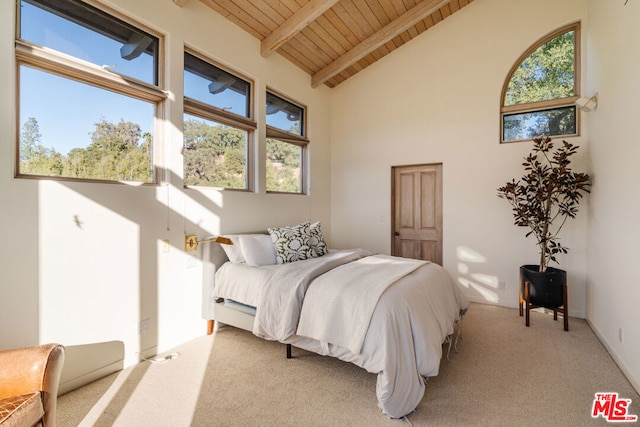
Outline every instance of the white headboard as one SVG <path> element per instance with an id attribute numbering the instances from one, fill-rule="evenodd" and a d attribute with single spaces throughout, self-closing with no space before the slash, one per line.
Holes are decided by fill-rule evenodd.
<path id="1" fill-rule="evenodd" d="M 222 248 L 221 244 L 213 242 L 202 243 L 203 278 L 202 276 L 202 315 L 205 320 L 213 320 L 213 296 L 214 280 L 215 274 L 218 268 L 228 261 L 228 257 L 227 256 Z M 208 237 L 203 240 L 209 239 Z"/>

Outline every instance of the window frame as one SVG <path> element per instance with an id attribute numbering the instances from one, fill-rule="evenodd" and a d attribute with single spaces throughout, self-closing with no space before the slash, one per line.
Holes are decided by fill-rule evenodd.
<path id="1" fill-rule="evenodd" d="M 569 107 L 575 107 L 575 101 L 580 98 L 581 76 L 581 23 L 577 21 L 559 28 L 547 34 L 537 41 L 530 47 L 517 59 L 507 75 L 502 88 L 500 100 L 500 124 L 499 129 L 500 133 L 499 140 L 501 144 L 508 143 L 514 143 L 533 140 L 532 138 L 504 141 L 504 117 L 507 115 L 531 113 L 553 109 Z M 535 51 L 546 43 L 570 31 L 574 31 L 574 95 L 569 97 L 511 105 L 505 106 L 505 99 L 509 85 L 515 72 L 519 69 L 523 62 Z M 576 133 L 572 134 L 554 135 L 548 136 L 567 137 L 571 137 L 580 136 L 580 110 L 576 108 Z"/>
<path id="2" fill-rule="evenodd" d="M 302 109 L 302 117 L 301 136 L 270 125 L 266 125 L 266 112 L 265 115 L 265 123 L 266 133 L 265 146 L 266 144 L 266 139 L 273 139 L 298 146 L 302 149 L 300 162 L 301 170 L 301 192 L 291 192 L 267 190 L 265 181 L 265 191 L 269 194 L 308 195 L 309 182 L 308 171 L 308 153 L 310 141 L 307 136 L 308 135 L 307 128 L 308 106 L 294 100 L 278 91 L 267 86 L 265 93 L 265 101 L 268 93 L 280 98 Z"/>
<path id="3" fill-rule="evenodd" d="M 210 65 L 245 81 L 250 84 L 248 106 L 248 117 L 228 111 L 210 104 L 191 98 L 183 94 L 183 124 L 185 114 L 189 114 L 207 120 L 213 121 L 228 126 L 237 128 L 247 132 L 246 163 L 246 188 L 242 189 L 197 185 L 184 185 L 183 188 L 208 189 L 220 189 L 228 191 L 254 192 L 255 188 L 255 140 L 257 132 L 257 124 L 254 118 L 254 106 L 255 82 L 251 79 L 225 66 L 221 65 L 195 49 L 188 46 L 184 46 L 183 52 L 193 56 Z M 182 157 L 183 170 L 184 172 L 184 155 Z M 183 73 L 186 71 L 183 63 Z"/>
<path id="4" fill-rule="evenodd" d="M 21 101 L 20 84 L 20 68 L 24 66 L 76 82 L 87 84 L 97 88 L 154 104 L 154 114 L 152 156 L 152 177 L 151 182 L 138 183 L 143 186 L 156 186 L 165 181 L 165 175 L 162 151 L 162 124 L 165 114 L 167 95 L 164 90 L 164 35 L 98 2 L 82 0 L 88 6 L 125 23 L 158 39 L 158 49 L 156 61 L 156 86 L 126 75 L 120 74 L 79 58 L 36 44 L 20 38 L 21 20 L 21 0 L 15 0 L 16 10 L 15 44 L 16 100 L 16 131 L 14 173 L 15 178 L 56 180 L 61 181 L 88 182 L 129 185 L 134 184 L 138 186 L 137 182 L 103 179 L 40 175 L 20 173 L 20 105 Z"/>

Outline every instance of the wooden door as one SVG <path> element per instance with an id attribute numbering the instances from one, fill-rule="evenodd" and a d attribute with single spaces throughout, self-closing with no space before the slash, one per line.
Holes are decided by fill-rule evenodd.
<path id="1" fill-rule="evenodd" d="M 393 167 L 392 199 L 393 213 L 392 223 L 393 225 L 392 254 L 396 256 L 427 260 L 442 265 L 442 164 L 420 165 Z"/>

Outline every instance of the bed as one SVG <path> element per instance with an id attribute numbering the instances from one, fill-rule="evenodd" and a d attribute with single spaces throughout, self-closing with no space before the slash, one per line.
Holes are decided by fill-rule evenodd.
<path id="1" fill-rule="evenodd" d="M 391 418 L 400 418 L 412 412 L 421 401 L 425 391 L 425 378 L 438 375 L 444 342 L 450 345 L 468 306 L 468 300 L 442 267 L 434 263 L 376 254 L 362 249 L 329 250 L 321 245 L 309 250 L 318 239 L 303 242 L 310 255 L 288 260 L 278 244 L 281 236 L 269 228 L 269 234 L 251 233 L 229 236 L 235 244 L 230 246 L 213 243 L 203 246 L 203 316 L 208 322 L 208 334 L 213 332 L 215 322 L 247 330 L 264 339 L 286 343 L 289 358 L 291 346 L 353 363 L 377 375 L 376 395 L 380 409 Z M 285 246 L 299 248 L 298 243 L 292 245 L 285 229 Z M 311 224 L 305 222 L 306 234 Z"/>

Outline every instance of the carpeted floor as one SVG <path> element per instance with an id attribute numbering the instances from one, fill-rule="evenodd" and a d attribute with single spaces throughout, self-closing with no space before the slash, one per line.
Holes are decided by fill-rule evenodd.
<path id="1" fill-rule="evenodd" d="M 142 363 L 61 396 L 58 405 L 58 426 L 257 426 L 501 426 L 584 426 L 609 424 L 601 417 L 593 420 L 591 413 L 595 392 L 617 392 L 621 398 L 632 399 L 629 414 L 640 414 L 640 398 L 583 319 L 570 319 L 570 332 L 563 331 L 561 319 L 554 323 L 553 316 L 540 312 L 533 312 L 530 328 L 526 328 L 517 310 L 473 303 L 462 323 L 462 339 L 450 362 L 443 358 L 440 374 L 428 380 L 426 394 L 418 408 L 404 420 L 391 420 L 378 409 L 375 393 L 376 377 L 354 365 L 293 348 L 294 359 L 286 359 L 284 345 L 259 339 L 249 333 L 229 327 L 222 328 L 213 336 L 204 336 L 176 348 L 179 357 L 162 364 Z"/>

